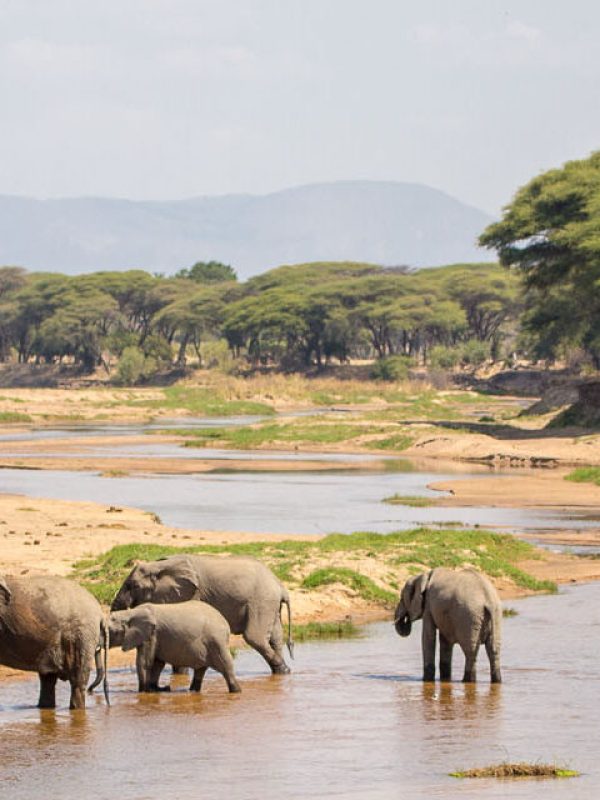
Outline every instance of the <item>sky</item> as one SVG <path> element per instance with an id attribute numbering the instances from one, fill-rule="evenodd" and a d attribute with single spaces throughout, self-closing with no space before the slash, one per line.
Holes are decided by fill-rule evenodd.
<path id="1" fill-rule="evenodd" d="M 170 200 L 207 194 L 264 193 L 312 182 L 362 179 L 420 182 L 439 189 L 495 215 L 529 177 L 574 158 L 583 158 L 600 146 L 600 2 L 589 0 L 325 0 L 0 0 L 0 193 L 40 197 L 97 196 Z"/>

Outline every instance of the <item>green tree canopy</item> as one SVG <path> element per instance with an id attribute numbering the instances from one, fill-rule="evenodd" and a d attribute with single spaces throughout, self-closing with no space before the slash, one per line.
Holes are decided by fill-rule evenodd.
<path id="1" fill-rule="evenodd" d="M 546 357 L 556 356 L 561 346 L 568 344 L 581 346 L 592 358 L 596 366 L 600 368 L 600 150 L 586 159 L 569 162 L 559 169 L 553 169 L 535 178 L 519 190 L 512 201 L 505 209 L 501 220 L 489 226 L 480 237 L 480 245 L 497 250 L 502 264 L 518 269 L 523 277 L 526 294 L 526 310 L 524 325 L 536 343 L 537 354 Z"/>
<path id="2" fill-rule="evenodd" d="M 235 270 L 229 265 L 216 261 L 210 261 L 208 262 L 197 262 L 191 268 L 180 270 L 175 276 L 179 278 L 185 278 L 201 284 L 210 284 L 224 282 L 237 281 L 237 275 Z"/>

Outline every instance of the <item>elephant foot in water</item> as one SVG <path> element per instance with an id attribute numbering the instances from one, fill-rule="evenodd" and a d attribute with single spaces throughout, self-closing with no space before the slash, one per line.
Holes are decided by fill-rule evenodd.
<path id="1" fill-rule="evenodd" d="M 276 675 L 289 674 L 291 671 L 287 664 L 283 663 L 281 664 L 271 665 L 272 674 Z"/>

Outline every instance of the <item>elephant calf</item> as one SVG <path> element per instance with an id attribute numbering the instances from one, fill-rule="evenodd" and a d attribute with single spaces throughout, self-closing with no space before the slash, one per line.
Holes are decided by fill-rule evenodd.
<path id="1" fill-rule="evenodd" d="M 400 601 L 396 607 L 394 623 L 398 634 L 406 638 L 411 632 L 412 622 L 423 618 L 422 641 L 423 665 L 423 680 L 432 682 L 435 678 L 435 664 L 436 630 L 439 631 L 440 649 L 440 680 L 445 681 L 451 679 L 452 652 L 454 644 L 459 644 L 465 656 L 464 682 L 474 682 L 476 678 L 476 660 L 480 645 L 484 643 L 489 660 L 492 683 L 501 683 L 500 656 L 502 610 L 500 600 L 494 587 L 486 577 L 471 568 L 458 571 L 440 567 L 410 578 L 402 589 Z"/>
<path id="2" fill-rule="evenodd" d="M 90 691 L 104 679 L 104 693 L 108 704 L 107 671 L 106 657 L 108 629 L 99 603 L 88 591 L 72 581 L 56 576 L 41 576 L 18 578 L 0 576 L 0 664 L 17 669 L 38 672 L 40 681 L 39 708 L 55 708 L 55 685 L 59 678 L 71 683 L 70 709 L 83 708 L 85 704 L 85 689 L 90 673 L 91 660 L 95 658 L 97 674 Z M 104 649 L 104 664 L 100 655 Z"/>
<path id="3" fill-rule="evenodd" d="M 111 606 L 112 612 L 138 606 L 143 603 L 178 603 L 194 599 L 208 603 L 224 616 L 234 634 L 242 634 L 246 642 L 264 658 L 274 674 L 289 673 L 289 668 L 283 658 L 284 635 L 280 616 L 282 607 L 286 605 L 288 613 L 288 626 L 287 645 L 291 657 L 293 653 L 291 613 L 289 595 L 286 589 L 266 566 L 254 558 L 237 556 L 191 555 L 174 556 L 150 562 L 138 562 L 124 581 Z"/>
<path id="4" fill-rule="evenodd" d="M 191 667 L 194 671 L 190 690 L 200 692 L 206 669 L 211 667 L 223 675 L 230 692 L 241 692 L 234 671 L 233 661 L 229 648 L 230 627 L 223 616 L 211 606 L 201 601 L 194 600 L 175 604 L 158 604 L 146 603 L 129 610 L 111 612 L 109 624 L 111 647 L 120 645 L 125 652 L 137 648 L 136 664 L 140 691 L 160 691 L 159 682 L 160 675 L 167 662 L 176 667 Z"/>

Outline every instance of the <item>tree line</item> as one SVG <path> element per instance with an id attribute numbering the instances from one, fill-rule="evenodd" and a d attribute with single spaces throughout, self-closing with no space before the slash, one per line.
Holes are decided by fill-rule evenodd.
<path id="1" fill-rule="evenodd" d="M 0 360 L 27 363 L 74 363 L 87 372 L 125 357 L 147 360 L 147 370 L 170 366 L 183 366 L 192 359 L 202 364 L 202 343 L 222 341 L 233 355 L 252 366 L 269 365 L 292 371 L 357 358 L 403 356 L 425 364 L 438 354 L 451 359 L 469 341 L 481 344 L 485 353 L 497 354 L 518 317 L 518 285 L 513 274 L 494 264 L 460 265 L 417 271 L 358 263 L 316 263 L 276 268 L 240 284 L 231 267 L 208 261 L 168 277 L 137 270 L 70 276 L 53 273 L 30 273 L 19 267 L 0 268 Z"/>
<path id="2" fill-rule="evenodd" d="M 0 267 L 0 362 L 73 363 L 86 372 L 117 362 L 124 383 L 159 369 L 185 365 L 192 359 L 202 365 L 207 343 L 216 343 L 235 359 L 252 367 L 264 365 L 295 371 L 353 358 L 402 359 L 444 367 L 477 362 L 516 350 L 531 358 L 556 359 L 575 348 L 600 369 L 600 152 L 537 176 L 519 190 L 498 221 L 481 233 L 480 244 L 498 252 L 500 264 L 462 264 L 418 270 L 349 262 L 317 263 L 278 267 L 240 284 L 232 267 L 215 261 L 198 263 L 169 277 L 137 270 L 70 276 L 53 273 L 31 273 L 19 267 Z"/>

